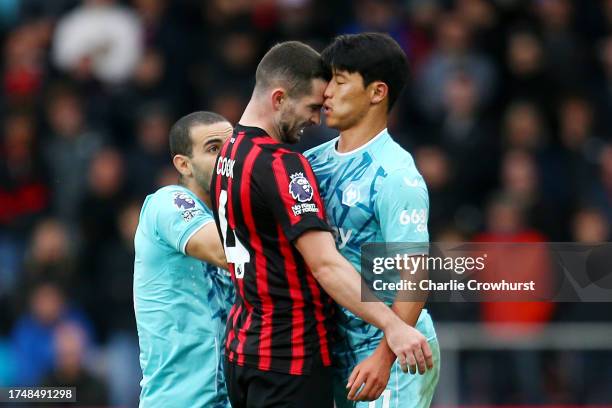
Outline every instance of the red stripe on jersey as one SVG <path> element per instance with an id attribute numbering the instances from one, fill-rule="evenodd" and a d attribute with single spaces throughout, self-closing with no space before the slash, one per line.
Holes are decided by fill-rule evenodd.
<path id="1" fill-rule="evenodd" d="M 250 326 L 250 310 L 253 308 L 248 303 L 245 298 L 244 279 L 235 278 L 236 285 L 242 301 L 233 320 L 232 329 L 228 335 L 226 345 L 227 349 L 231 347 L 231 343 L 236 337 L 238 341 L 238 345 L 235 351 L 239 354 L 236 362 L 240 365 L 244 365 L 244 360 L 243 351 L 246 340 L 246 332 Z M 237 327 L 239 317 L 242 313 L 243 309 L 243 303 L 248 312 L 248 317 L 241 327 Z M 230 264 L 231 273 L 235 276 L 235 264 Z"/>
<path id="2" fill-rule="evenodd" d="M 277 145 L 282 144 L 269 136 L 260 136 L 262 137 L 258 137 L 251 139 L 254 144 L 259 146 L 266 145 Z M 282 154 L 295 154 L 296 152 L 289 149 L 284 148 L 280 147 L 275 147 L 275 153 Z"/>
<path id="3" fill-rule="evenodd" d="M 262 319 L 259 337 L 259 369 L 265 371 L 270 369 L 271 359 L 272 322 L 273 308 L 274 304 L 268 290 L 267 271 L 267 262 L 263 252 L 263 246 L 255 225 L 253 210 L 251 204 L 251 186 L 252 172 L 256 159 L 262 150 L 257 145 L 253 147 L 245 159 L 243 171 L 241 178 L 241 192 L 243 215 L 246 227 L 249 233 L 250 243 L 254 251 L 255 257 L 255 272 L 258 295 L 261 301 L 262 313 L 261 319 Z M 252 307 L 248 307 L 249 313 L 247 319 L 249 326 L 252 313 Z M 239 339 L 240 345 L 239 347 L 243 346 L 244 342 Z"/>
<path id="4" fill-rule="evenodd" d="M 288 241 L 279 223 L 278 226 L 278 233 L 281 253 L 283 257 L 290 296 L 293 303 L 292 308 L 292 332 L 291 336 L 292 350 L 292 359 L 291 363 L 290 374 L 301 375 L 303 372 L 305 351 L 304 346 L 304 300 L 300 283 L 298 276 L 297 266 L 291 249 L 291 245 Z"/>
<path id="5" fill-rule="evenodd" d="M 235 337 L 235 334 L 237 318 L 241 311 L 242 305 L 236 303 L 231 307 L 230 313 L 227 320 L 232 322 L 232 330 L 229 330 L 226 341 L 225 345 L 227 350 L 230 350 L 230 346 Z M 233 264 L 228 264 L 231 278 L 235 286 L 239 286 L 237 280 L 235 277 L 235 270 Z"/>
<path id="6" fill-rule="evenodd" d="M 237 321 L 242 312 L 242 304 L 241 304 L 236 308 L 236 312 L 234 316 L 233 317 L 233 322 L 232 322 L 234 330 L 231 331 L 234 332 L 237 324 Z M 233 336 L 231 340 L 230 341 L 229 336 L 228 334 L 228 345 L 229 343 L 229 342 L 233 341 Z"/>
<path id="7" fill-rule="evenodd" d="M 257 145 L 266 144 L 277 144 L 281 143 L 277 141 L 276 140 L 269 136 L 259 136 L 261 137 L 256 137 L 252 139 L 252 142 Z"/>
<path id="8" fill-rule="evenodd" d="M 238 332 L 238 345 L 236 349 L 237 356 L 237 365 L 244 365 L 245 356 L 244 354 L 244 350 L 246 342 L 246 334 L 250 328 L 252 323 L 252 312 L 248 312 L 247 317 L 243 325 Z"/>
<path id="9" fill-rule="evenodd" d="M 306 176 L 310 184 L 314 191 L 313 196 L 316 206 L 321 210 L 317 214 L 320 219 L 325 219 L 325 209 L 322 202 L 318 189 L 318 185 L 316 177 L 309 163 L 305 157 L 300 154 L 299 157 L 306 172 Z"/>
<path id="10" fill-rule="evenodd" d="M 291 208 L 297 202 L 292 198 L 288 189 L 289 183 L 289 178 L 287 174 L 286 169 L 282 161 L 283 152 L 276 151 L 273 155 L 274 159 L 272 165 L 277 186 L 292 226 L 300 221 L 301 217 L 294 214 Z"/>
<path id="11" fill-rule="evenodd" d="M 313 297 L 313 302 L 315 314 L 315 318 L 317 322 L 316 327 L 319 337 L 322 361 L 325 366 L 329 366 L 331 364 L 331 360 L 326 333 L 327 333 L 324 323 L 325 318 L 323 314 L 323 307 L 321 291 L 311 272 L 310 268 L 306 267 L 307 271 L 306 276 L 307 282 Z"/>
<path id="12" fill-rule="evenodd" d="M 236 304 L 234 304 L 231 309 L 227 320 L 232 322 L 232 329 L 228 331 L 226 340 L 225 344 L 225 348 L 226 350 L 231 352 L 231 344 L 235 337 L 235 325 L 236 317 L 239 313 L 240 306 Z"/>

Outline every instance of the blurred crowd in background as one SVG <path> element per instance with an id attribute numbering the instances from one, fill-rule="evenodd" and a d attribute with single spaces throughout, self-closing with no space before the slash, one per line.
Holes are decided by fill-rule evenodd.
<path id="1" fill-rule="evenodd" d="M 488 241 L 519 242 L 570 241 L 590 243 L 610 240 L 612 217 L 612 1 L 530 0 L 67 0 L 1 0 L 0 5 L 0 274 L 0 385 L 39 385 L 76 384 L 81 403 L 136 406 L 139 392 L 138 345 L 132 307 L 133 239 L 143 198 L 161 186 L 176 183 L 177 176 L 169 157 L 167 138 L 169 128 L 177 118 L 196 110 L 213 110 L 236 124 L 250 96 L 259 59 L 271 45 L 284 40 L 303 40 L 320 51 L 336 34 L 375 31 L 389 32 L 407 52 L 411 67 L 409 86 L 393 111 L 389 128 L 396 140 L 412 153 L 428 185 L 430 197 L 429 229 L 431 241 Z M 612 360 L 610 353 L 552 352 L 512 355 L 496 354 L 463 354 L 461 403 L 612 403 Z M 612 323 L 610 304 L 532 304 L 526 306 L 505 304 L 429 305 L 435 321 L 498 322 L 528 322 L 535 330 L 549 322 L 595 321 Z M 298 148 L 304 149 L 336 135 L 332 130 L 309 129 Z"/>

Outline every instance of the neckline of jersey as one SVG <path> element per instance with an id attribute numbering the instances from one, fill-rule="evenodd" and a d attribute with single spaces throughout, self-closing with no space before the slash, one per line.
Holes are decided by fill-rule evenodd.
<path id="1" fill-rule="evenodd" d="M 247 126 L 240 123 L 236 124 L 235 129 L 237 132 L 245 132 L 243 133 L 247 136 L 258 137 L 268 137 L 274 140 L 264 129 L 258 127 L 252 126 Z"/>
<path id="2" fill-rule="evenodd" d="M 374 144 L 388 134 L 387 128 L 385 128 L 366 143 L 359 147 L 350 151 L 346 152 L 338 152 L 337 148 L 337 144 L 340 138 L 340 135 L 336 138 L 333 144 L 333 153 L 337 156 L 342 158 L 351 157 L 359 153 Z"/>

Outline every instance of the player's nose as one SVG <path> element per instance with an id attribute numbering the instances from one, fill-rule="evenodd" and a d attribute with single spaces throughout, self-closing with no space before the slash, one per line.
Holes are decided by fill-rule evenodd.
<path id="1" fill-rule="evenodd" d="M 324 91 L 323 95 L 325 99 L 328 99 L 332 97 L 333 95 L 333 81 L 330 81 L 327 85 Z"/>

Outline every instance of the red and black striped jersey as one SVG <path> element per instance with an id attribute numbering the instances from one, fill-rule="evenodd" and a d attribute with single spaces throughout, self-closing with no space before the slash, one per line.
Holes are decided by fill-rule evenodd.
<path id="1" fill-rule="evenodd" d="M 330 344 L 332 301 L 317 282 L 292 242 L 308 229 L 331 230 L 326 221 L 323 205 L 314 173 L 304 156 L 289 149 L 269 136 L 262 129 L 237 125 L 231 138 L 226 141 L 217 160 L 211 186 L 213 210 L 236 290 L 236 301 L 228 317 L 225 348 L 227 359 L 239 365 L 247 365 L 266 371 L 270 370 L 298 375 L 309 373 L 313 358 L 319 357 L 326 366 L 330 364 Z"/>

